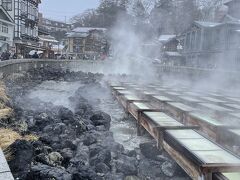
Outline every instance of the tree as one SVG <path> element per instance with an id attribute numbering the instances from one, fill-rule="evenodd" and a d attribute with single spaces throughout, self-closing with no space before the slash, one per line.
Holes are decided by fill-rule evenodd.
<path id="1" fill-rule="evenodd" d="M 89 9 L 84 12 L 78 15 L 74 16 L 71 20 L 74 24 L 74 25 L 78 27 L 78 26 L 83 27 L 102 27 L 100 22 L 99 20 L 99 16 L 95 9 Z"/>
<path id="2" fill-rule="evenodd" d="M 192 22 L 197 19 L 197 7 L 194 1 L 192 0 L 180 0 L 182 1 L 176 0 L 157 0 L 153 9 L 150 14 L 150 21 L 151 23 L 154 27 L 155 31 L 158 35 L 163 34 L 178 34 L 184 31 L 190 26 L 191 26 Z"/>
<path id="3" fill-rule="evenodd" d="M 219 7 L 220 6 L 222 5 L 222 0 L 198 0 L 198 5 L 200 12 L 199 20 L 206 21 L 214 21 L 215 16 L 215 12 Z"/>

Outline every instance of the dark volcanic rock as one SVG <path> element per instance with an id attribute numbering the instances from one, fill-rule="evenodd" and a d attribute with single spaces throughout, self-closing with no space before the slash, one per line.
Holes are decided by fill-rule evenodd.
<path id="1" fill-rule="evenodd" d="M 120 159 L 117 159 L 115 163 L 116 163 L 116 167 L 117 171 L 118 172 L 122 173 L 126 175 L 137 175 L 137 167 L 138 163 L 136 159 L 134 157 L 130 157 L 125 155 L 122 155 L 118 158 Z"/>
<path id="2" fill-rule="evenodd" d="M 93 157 L 90 158 L 90 164 L 91 166 L 95 166 L 100 163 L 104 163 L 108 166 L 110 167 L 111 156 L 111 152 L 110 151 L 105 149 L 101 149 L 100 151 L 96 153 Z"/>
<path id="3" fill-rule="evenodd" d="M 110 170 L 110 168 L 104 163 L 100 163 L 96 165 L 95 168 L 96 172 L 99 173 L 107 174 Z"/>
<path id="4" fill-rule="evenodd" d="M 67 108 L 63 107 L 62 107 L 59 109 L 58 116 L 61 120 L 70 120 L 68 121 L 74 120 L 74 116 L 72 111 Z"/>
<path id="5" fill-rule="evenodd" d="M 146 142 L 148 143 L 143 143 L 139 145 L 140 147 L 141 153 L 147 158 L 151 159 L 156 160 L 158 156 L 162 154 L 157 147 L 155 142 Z"/>
<path id="6" fill-rule="evenodd" d="M 61 180 L 72 180 L 72 175 L 68 173 L 65 169 L 61 168 L 53 167 L 47 165 L 41 164 L 39 162 L 39 164 L 32 166 L 30 172 L 28 174 L 26 179 L 29 180 L 46 180 L 50 179 Z"/>
<path id="7" fill-rule="evenodd" d="M 104 125 L 104 126 L 108 131 L 110 127 L 111 118 L 110 115 L 107 114 L 103 112 L 98 111 L 100 112 L 97 112 L 93 115 L 90 117 L 90 119 L 93 123 L 96 127 L 97 126 Z"/>
<path id="8" fill-rule="evenodd" d="M 9 162 L 9 165 L 15 177 L 17 177 L 21 179 L 24 179 L 30 167 L 34 153 L 32 144 L 30 142 L 23 140 L 17 140 L 9 147 L 9 152 L 10 150 L 12 158 Z"/>

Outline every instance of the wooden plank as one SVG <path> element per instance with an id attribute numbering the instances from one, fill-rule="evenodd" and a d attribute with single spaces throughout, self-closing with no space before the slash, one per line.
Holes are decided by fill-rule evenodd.
<path id="1" fill-rule="evenodd" d="M 204 102 L 204 101 L 195 97 L 187 96 L 179 96 L 180 99 L 185 102 L 196 103 Z"/>
<path id="2" fill-rule="evenodd" d="M 185 121 L 187 113 L 194 111 L 195 109 L 182 103 L 174 102 L 167 102 L 164 104 L 164 108 L 163 108 L 165 112 L 166 112 L 175 119 L 176 119 L 184 124 L 185 124 Z"/>
<path id="3" fill-rule="evenodd" d="M 199 126 L 200 130 L 204 133 L 209 137 L 213 139 L 218 142 L 219 142 L 220 133 L 221 133 L 223 128 L 227 128 L 232 127 L 230 124 L 225 123 L 218 120 L 212 117 L 208 114 L 204 112 L 190 112 L 186 117 L 185 123 L 189 125 L 194 125 Z"/>
<path id="4" fill-rule="evenodd" d="M 235 109 L 240 110 L 240 104 L 223 104 L 225 105 L 230 108 L 231 108 Z"/>
<path id="5" fill-rule="evenodd" d="M 225 108 L 225 107 L 209 103 L 199 103 L 199 105 L 200 105 L 207 110 L 215 111 L 224 112 L 232 112 L 233 110 Z"/>
<path id="6" fill-rule="evenodd" d="M 211 96 L 207 96 L 203 97 L 199 97 L 205 101 L 209 101 L 215 103 L 226 103 L 226 101 L 218 99 L 219 98 L 209 97 Z"/>
<path id="7" fill-rule="evenodd" d="M 164 140 L 163 144 L 166 151 L 177 163 L 193 180 L 197 180 L 201 179 L 201 172 L 200 172 L 198 167 L 188 159 L 181 154 L 181 153 L 177 151 L 173 148 L 165 141 Z"/>
<path id="8" fill-rule="evenodd" d="M 218 145 L 214 143 L 202 136 L 196 141 L 196 139 L 182 139 L 178 137 L 170 135 L 168 130 L 167 130 L 165 135 L 164 136 L 164 140 L 169 144 L 177 151 L 181 153 L 186 157 L 192 161 L 193 163 L 202 168 L 202 171 L 215 172 L 232 172 L 236 171 L 240 172 L 240 161 L 239 157 L 236 156 L 222 148 Z M 192 135 L 191 134 L 191 130 L 184 130 L 186 134 Z M 173 134 L 173 132 L 176 132 L 180 130 L 171 130 Z M 201 144 L 196 144 L 198 142 Z"/>

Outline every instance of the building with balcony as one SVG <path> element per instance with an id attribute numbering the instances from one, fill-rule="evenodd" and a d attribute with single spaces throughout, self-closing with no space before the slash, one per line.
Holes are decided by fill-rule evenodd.
<path id="1" fill-rule="evenodd" d="M 0 53 L 6 51 L 6 50 L 10 50 L 13 45 L 13 40 L 14 26 L 14 22 L 10 15 L 8 13 L 5 9 L 5 7 L 4 9 L 0 3 Z"/>
<path id="2" fill-rule="evenodd" d="M 167 65 L 185 65 L 184 57 L 180 54 L 182 46 L 181 48 L 180 40 L 176 37 L 178 36 L 171 34 L 169 35 L 161 35 L 158 40 L 158 41 L 160 45 L 160 59 L 162 64 Z"/>
<path id="3" fill-rule="evenodd" d="M 104 28 L 90 28 L 80 27 L 82 28 L 77 28 L 73 30 L 69 33 L 68 34 L 67 38 L 68 38 L 67 44 L 68 48 L 67 52 L 69 56 L 72 56 L 78 58 L 82 58 L 86 56 L 93 56 L 95 57 L 100 55 L 101 54 L 107 54 L 109 48 L 107 40 L 105 35 L 106 29 Z"/>
<path id="4" fill-rule="evenodd" d="M 38 7 L 41 2 L 41 0 L 1 0 L 2 2 L 2 6 L 8 13 L 14 21 L 15 26 L 14 27 L 14 41 L 15 53 L 23 55 L 25 58 L 31 50 L 40 48 L 38 46 Z"/>
<path id="5" fill-rule="evenodd" d="M 60 31 L 68 32 L 69 30 L 70 32 L 71 26 L 72 28 L 71 24 L 66 23 L 54 20 L 53 20 L 46 18 L 43 17 L 42 13 L 39 13 L 39 26 L 46 31 L 50 33 Z"/>

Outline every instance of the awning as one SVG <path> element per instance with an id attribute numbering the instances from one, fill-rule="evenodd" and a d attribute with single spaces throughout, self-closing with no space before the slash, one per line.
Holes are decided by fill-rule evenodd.
<path id="1" fill-rule="evenodd" d="M 49 39 L 41 37 L 39 37 L 39 40 L 42 41 L 56 43 L 60 42 L 54 39 Z"/>
<path id="2" fill-rule="evenodd" d="M 177 57 L 181 57 L 182 55 L 178 52 L 172 52 L 168 51 L 164 53 L 168 56 Z"/>
<path id="3" fill-rule="evenodd" d="M 44 51 L 47 49 L 45 48 L 33 45 L 29 45 L 18 43 L 20 45 L 34 50 L 40 50 Z"/>

